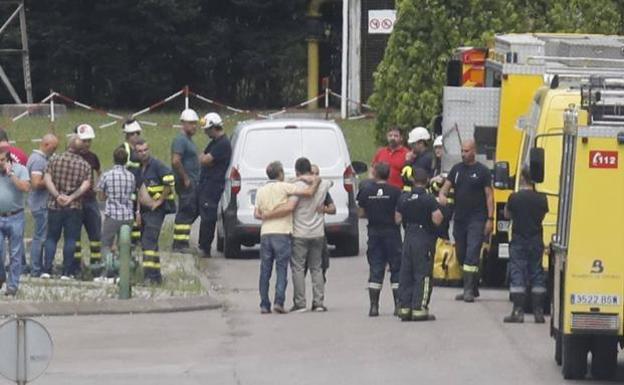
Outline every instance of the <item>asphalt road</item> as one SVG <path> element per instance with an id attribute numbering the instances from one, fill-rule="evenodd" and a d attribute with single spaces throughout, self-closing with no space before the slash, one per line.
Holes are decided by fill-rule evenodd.
<path id="1" fill-rule="evenodd" d="M 203 262 L 214 288 L 213 293 L 226 301 L 224 310 L 175 314 L 41 318 L 55 342 L 55 355 L 49 369 L 37 382 L 43 384 L 389 384 L 559 384 L 564 382 L 553 357 L 553 342 L 548 335 L 548 325 L 535 325 L 529 315 L 523 325 L 503 325 L 502 318 L 510 309 L 506 291 L 482 289 L 482 297 L 472 305 L 453 301 L 457 288 L 434 288 L 431 311 L 438 317 L 434 323 L 403 323 L 392 316 L 392 301 L 388 281 L 384 286 L 381 317 L 369 319 L 366 288 L 367 266 L 365 256 L 332 259 L 326 293 L 327 313 L 259 314 L 257 287 L 259 263 L 256 252 L 248 252 L 249 259 L 228 260 L 218 257 Z M 624 380 L 624 354 L 620 355 L 618 379 Z M 288 289 L 287 297 L 290 303 L 291 293 Z"/>

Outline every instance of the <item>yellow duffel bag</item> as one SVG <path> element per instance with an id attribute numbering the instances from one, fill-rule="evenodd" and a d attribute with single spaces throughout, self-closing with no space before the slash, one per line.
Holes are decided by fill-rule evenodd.
<path id="1" fill-rule="evenodd" d="M 460 286 L 462 282 L 462 276 L 461 267 L 456 256 L 454 244 L 447 240 L 441 238 L 437 238 L 436 245 L 433 268 L 433 281 L 436 286 Z"/>

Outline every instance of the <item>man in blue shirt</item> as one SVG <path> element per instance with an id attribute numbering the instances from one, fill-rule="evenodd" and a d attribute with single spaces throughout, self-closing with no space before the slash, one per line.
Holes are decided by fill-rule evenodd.
<path id="1" fill-rule="evenodd" d="M 197 148 L 192 139 L 197 130 L 199 118 L 196 112 L 191 109 L 186 109 L 181 113 L 180 120 L 182 124 L 182 129 L 175 138 L 171 145 L 172 161 L 172 166 L 175 178 L 175 188 L 179 201 L 179 209 L 174 222 L 173 251 L 182 252 L 189 252 L 190 243 L 190 238 L 191 226 L 199 214 L 198 194 L 199 174 L 199 164 Z"/>
<path id="2" fill-rule="evenodd" d="M 223 123 L 221 117 L 215 113 L 208 113 L 202 120 L 202 127 L 207 135 L 212 139 L 200 157 L 201 168 L 200 181 L 200 186 L 199 211 L 201 218 L 199 242 L 199 246 L 203 254 L 206 258 L 211 256 L 211 247 L 214 237 L 215 227 L 217 219 L 217 209 L 219 201 L 224 189 L 226 172 L 229 165 L 232 152 L 231 143 L 223 129 Z"/>
<path id="3" fill-rule="evenodd" d="M 4 256 L 5 239 L 9 239 L 10 251 L 10 269 L 5 296 L 16 296 L 19 284 L 19 280 L 22 269 L 22 256 L 24 252 L 24 245 L 23 241 L 25 220 L 24 213 L 24 201 L 27 193 L 30 189 L 30 180 L 26 167 L 11 161 L 9 150 L 6 146 L 0 148 L 0 255 Z M 7 279 L 4 264 L 0 262 L 0 288 Z"/>
<path id="4" fill-rule="evenodd" d="M 48 194 L 44 180 L 44 174 L 48 163 L 48 159 L 54 154 L 58 145 L 58 140 L 56 136 L 52 134 L 46 134 L 42 139 L 39 149 L 34 149 L 27 162 L 27 167 L 30 177 L 32 190 L 28 197 L 28 204 L 30 208 L 34 223 L 34 228 L 31 246 L 31 262 L 32 266 L 31 275 L 34 277 L 51 278 L 47 272 L 42 274 L 43 266 L 43 244 L 45 240 L 47 232 L 47 216 L 48 212 L 47 208 Z"/>

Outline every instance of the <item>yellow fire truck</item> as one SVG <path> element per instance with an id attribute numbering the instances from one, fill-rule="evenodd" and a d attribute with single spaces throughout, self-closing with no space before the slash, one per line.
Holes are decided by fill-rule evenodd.
<path id="1" fill-rule="evenodd" d="M 509 257 L 509 222 L 503 217 L 504 206 L 515 185 L 514 176 L 496 178 L 496 174 L 508 175 L 520 168 L 522 159 L 521 151 L 527 151 L 531 146 L 523 146 L 523 141 L 528 139 L 534 141 L 535 137 L 527 137 L 522 130 L 516 129 L 517 122 L 535 103 L 552 102 L 547 108 L 563 108 L 561 104 L 578 97 L 578 91 L 561 92 L 556 98 L 554 93 L 546 96 L 547 91 L 538 92 L 553 76 L 564 73 L 568 76 L 586 76 L 595 66 L 609 72 L 611 63 L 597 64 L 596 56 L 606 60 L 621 58 L 624 44 L 618 36 L 563 34 L 529 34 L 501 34 L 495 37 L 493 47 L 489 50 L 483 66 L 483 84 L 472 79 L 480 79 L 480 73 L 473 68 L 478 57 L 465 49 L 460 49 L 449 64 L 448 73 L 448 83 L 443 92 L 443 112 L 440 130 L 443 136 L 446 153 L 442 163 L 443 171 L 447 171 L 461 159 L 460 141 L 473 137 L 477 145 L 477 160 L 493 170 L 495 177 L 495 221 L 494 232 L 482 257 L 481 276 L 488 285 L 501 285 L 505 282 L 507 261 Z M 546 126 L 553 128 L 557 122 L 544 116 Z M 537 120 L 541 115 L 539 109 L 531 114 Z M 554 142 L 547 135 L 540 140 Z M 551 206 L 556 204 L 555 197 L 551 197 Z M 551 185 L 556 179 L 544 182 Z M 593 62 L 587 63 L 588 58 L 594 58 Z M 462 63 L 461 58 L 469 58 Z"/>
<path id="2" fill-rule="evenodd" d="M 567 379 L 577 379 L 586 377 L 588 352 L 591 353 L 591 376 L 597 379 L 608 379 L 615 375 L 617 365 L 618 345 L 623 346 L 624 296 L 624 241 L 619 221 L 624 215 L 624 176 L 620 159 L 624 159 L 624 79 L 609 79 L 593 76 L 581 89 L 581 110 L 574 106 L 565 110 L 562 140 L 560 169 L 556 176 L 560 180 L 557 216 L 557 229 L 551 245 L 554 255 L 553 277 L 554 283 L 551 333 L 555 340 L 555 359 L 562 367 L 563 376 Z M 540 146 L 530 149 L 529 161 L 532 179 L 536 182 L 542 182 L 553 169 L 545 169 L 545 157 L 551 156 Z M 585 111 L 587 124 L 579 124 L 579 111 Z"/>

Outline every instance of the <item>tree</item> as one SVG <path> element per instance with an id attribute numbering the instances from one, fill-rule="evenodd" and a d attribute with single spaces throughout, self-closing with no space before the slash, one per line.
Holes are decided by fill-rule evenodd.
<path id="1" fill-rule="evenodd" d="M 484 46 L 497 33 L 528 32 L 571 32 L 616 33 L 622 28 L 622 17 L 624 7 L 614 0 L 603 1 L 598 6 L 590 0 L 523 0 L 516 2 L 501 0 L 469 0 L 461 2 L 450 0 L 402 0 L 396 3 L 398 15 L 394 30 L 389 40 L 383 59 L 374 75 L 375 87 L 369 102 L 377 112 L 377 139 L 381 142 L 388 126 L 397 125 L 405 129 L 418 125 L 427 125 L 441 110 L 441 94 L 446 78 L 446 65 L 454 49 L 461 46 Z"/>

